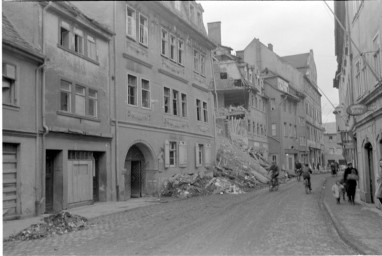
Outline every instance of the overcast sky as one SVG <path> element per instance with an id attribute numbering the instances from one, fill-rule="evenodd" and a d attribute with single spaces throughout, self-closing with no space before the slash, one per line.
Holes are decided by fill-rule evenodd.
<path id="1" fill-rule="evenodd" d="M 333 113 L 334 109 L 327 99 L 324 94 L 327 96 L 334 106 L 338 106 L 338 90 L 333 87 L 333 80 L 337 66 L 334 51 L 334 17 L 323 1 L 196 1 L 202 4 L 204 11 L 204 21 L 206 29 L 209 22 L 221 21 L 222 35 L 222 45 L 229 46 L 235 51 L 244 49 L 254 38 L 258 38 L 264 45 L 273 44 L 274 52 L 280 56 L 284 56 L 305 53 L 312 49 L 317 69 L 318 82 L 318 86 L 321 90 L 322 122 L 335 122 L 335 117 Z M 327 0 L 328 4 L 333 11 L 333 2 Z"/>

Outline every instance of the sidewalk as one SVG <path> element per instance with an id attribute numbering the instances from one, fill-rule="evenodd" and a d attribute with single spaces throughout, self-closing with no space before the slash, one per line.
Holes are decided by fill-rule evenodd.
<path id="1" fill-rule="evenodd" d="M 353 205 L 347 202 L 347 196 L 345 202 L 341 197 L 341 203 L 337 204 L 332 194 L 331 188 L 336 180 L 340 179 L 340 176 L 334 177 L 329 176 L 323 184 L 323 196 L 322 198 L 324 207 L 328 212 L 332 220 L 333 224 L 339 235 L 347 244 L 361 254 L 374 255 L 382 255 L 382 211 L 376 208 L 375 205 L 367 204 L 359 200 L 359 193 L 357 190 L 355 201 L 357 205 Z"/>
<path id="2" fill-rule="evenodd" d="M 167 198 L 161 200 L 157 197 L 143 197 L 141 198 L 131 199 L 127 201 L 114 202 L 98 202 L 92 205 L 88 205 L 74 208 L 66 210 L 72 214 L 78 215 L 91 219 L 110 214 L 121 212 L 140 207 L 167 202 Z M 49 214 L 45 214 L 37 217 L 33 217 L 17 220 L 3 221 L 3 240 L 8 237 L 12 235 L 16 234 L 33 224 L 42 223 L 44 217 L 49 216 Z"/>

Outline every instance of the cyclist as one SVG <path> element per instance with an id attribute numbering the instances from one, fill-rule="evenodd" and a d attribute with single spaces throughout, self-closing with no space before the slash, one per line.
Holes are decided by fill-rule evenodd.
<path id="1" fill-rule="evenodd" d="M 309 189 L 311 190 L 309 191 L 312 191 L 310 178 L 310 174 L 312 174 L 312 171 L 308 164 L 305 164 L 304 168 L 303 166 L 302 174 L 304 181 L 307 180 Z"/>
<path id="2" fill-rule="evenodd" d="M 278 185 L 278 178 L 277 178 L 279 174 L 279 169 L 276 163 L 276 161 L 273 161 L 272 164 L 269 169 L 268 172 L 271 172 L 271 182 L 273 185 L 271 186 L 276 186 L 277 183 Z"/>
<path id="3" fill-rule="evenodd" d="M 300 162 L 298 161 L 300 160 L 296 160 L 295 167 L 295 173 L 297 177 L 298 182 L 300 179 L 300 177 L 302 173 L 302 166 Z"/>

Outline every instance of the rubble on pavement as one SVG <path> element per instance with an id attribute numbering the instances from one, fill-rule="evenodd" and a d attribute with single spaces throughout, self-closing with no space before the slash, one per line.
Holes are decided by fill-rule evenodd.
<path id="1" fill-rule="evenodd" d="M 43 238 L 54 235 L 61 235 L 70 232 L 85 229 L 88 227 L 86 218 L 78 215 L 71 214 L 65 211 L 63 211 L 56 214 L 53 214 L 43 218 L 44 223 L 33 224 L 29 227 L 21 231 L 17 234 L 13 235 L 3 241 L 23 240 L 21 241 L 31 240 Z"/>

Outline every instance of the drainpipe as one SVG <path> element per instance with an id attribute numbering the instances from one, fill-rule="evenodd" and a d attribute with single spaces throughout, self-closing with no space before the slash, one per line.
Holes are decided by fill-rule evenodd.
<path id="1" fill-rule="evenodd" d="M 45 65 L 45 59 L 43 64 L 36 68 L 35 73 L 35 127 L 36 133 L 35 154 L 36 152 L 35 161 L 35 189 L 36 187 L 35 194 L 35 215 L 38 216 L 39 214 L 40 203 L 42 198 L 39 194 L 38 187 L 42 190 L 41 188 L 41 184 L 38 184 L 39 177 L 40 163 L 40 156 L 39 151 L 40 153 L 39 144 L 39 114 L 38 116 L 39 111 L 38 96 L 39 98 L 38 74 L 39 72 Z"/>
<path id="2" fill-rule="evenodd" d="M 114 35 L 113 42 L 113 46 L 114 74 L 114 101 L 115 121 L 115 175 L 116 195 L 116 199 L 118 202 L 120 198 L 119 194 L 118 175 L 119 166 L 118 155 L 118 118 L 117 97 L 117 88 L 116 67 L 116 40 Z M 117 2 L 115 1 L 114 0 L 113 17 L 113 26 L 114 34 L 116 31 L 116 6 Z"/>
<path id="3" fill-rule="evenodd" d="M 215 143 L 214 143 L 215 150 L 215 154 L 216 156 L 217 149 L 217 145 L 216 140 L 217 136 L 216 121 L 217 114 L 218 110 L 218 98 L 216 90 L 216 86 L 214 73 L 213 62 L 213 55 L 211 50 L 210 53 L 210 61 L 212 77 L 213 78 L 214 90 L 216 106 L 216 108 L 214 112 L 214 124 L 213 122 L 214 128 L 214 139 Z"/>
<path id="4" fill-rule="evenodd" d="M 39 68 L 42 67 L 42 81 L 41 98 L 42 102 L 41 107 L 42 120 L 43 132 L 41 145 L 42 149 L 41 161 L 42 171 L 40 179 L 41 179 L 40 188 L 40 199 L 35 201 L 36 207 L 36 215 L 39 215 L 41 206 L 45 201 L 45 192 L 43 188 L 45 188 L 45 180 L 46 166 L 45 161 L 46 157 L 45 146 L 45 136 L 48 134 L 49 130 L 46 124 L 45 115 L 45 69 L 44 67 L 49 59 L 45 59 L 44 64 L 36 70 L 36 75 Z M 45 24 L 45 12 L 51 4 L 50 0 L 47 5 L 42 8 L 42 14 L 41 37 L 41 46 L 42 54 L 45 55 L 45 28 L 44 30 Z M 37 96 L 37 89 L 36 94 Z"/>

